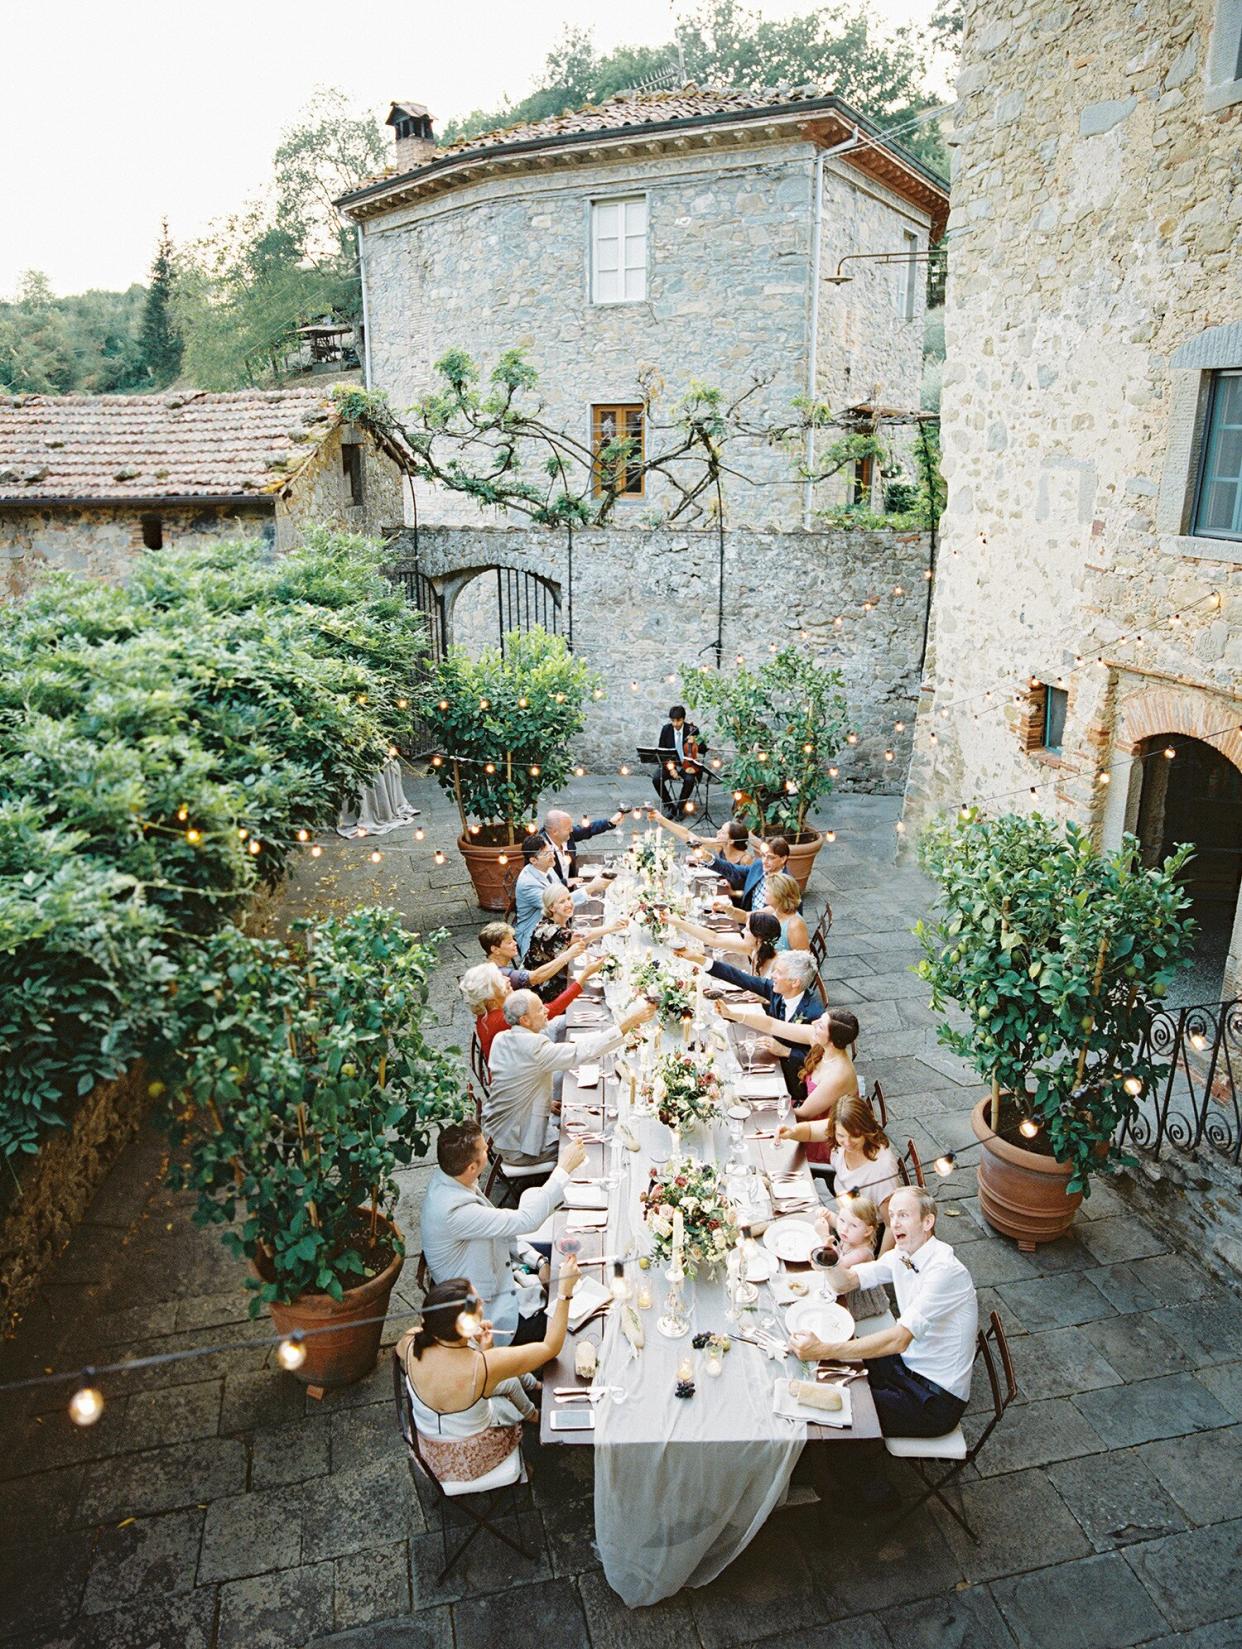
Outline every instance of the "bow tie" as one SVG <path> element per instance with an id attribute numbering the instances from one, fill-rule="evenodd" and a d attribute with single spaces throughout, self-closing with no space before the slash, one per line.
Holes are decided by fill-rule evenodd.
<path id="1" fill-rule="evenodd" d="M 912 1258 L 904 1252 L 899 1255 L 904 1266 L 916 1275 L 920 1274 Z"/>

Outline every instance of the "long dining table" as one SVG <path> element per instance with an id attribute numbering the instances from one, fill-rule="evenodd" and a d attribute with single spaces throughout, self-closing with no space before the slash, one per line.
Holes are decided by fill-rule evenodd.
<path id="1" fill-rule="evenodd" d="M 568 1335 L 561 1355 L 544 1369 L 540 1441 L 549 1446 L 594 1446 L 596 1536 L 607 1581 L 628 1606 L 649 1605 L 687 1586 L 707 1584 L 740 1553 L 786 1496 L 790 1477 L 804 1446 L 876 1439 L 881 1433 L 865 1373 L 848 1381 L 848 1423 L 818 1423 L 777 1413 L 778 1383 L 817 1375 L 788 1352 L 786 1314 L 792 1291 L 810 1299 L 819 1291 L 819 1277 L 806 1266 L 779 1261 L 751 1304 L 732 1303 L 726 1277 L 701 1273 L 682 1287 L 689 1333 L 667 1338 L 659 1326 L 669 1286 L 664 1266 L 653 1259 L 639 1196 L 678 1143 L 682 1155 L 723 1165 L 735 1142 L 724 1123 L 673 1136 L 654 1114 L 630 1103 L 632 1089 L 613 1054 L 595 1071 L 565 1073 L 561 1098 L 561 1134 L 581 1138 L 587 1156 L 566 1190 L 608 1206 L 595 1210 L 564 1206 L 553 1217 L 553 1277 L 564 1263 L 559 1240 L 571 1233 L 583 1275 L 609 1288 L 620 1258 L 628 1299 L 608 1298 Z M 777 1099 L 772 1094 L 747 1099 L 742 1146 L 752 1169 L 743 1184 L 759 1204 L 747 1203 L 744 1216 L 754 1234 L 787 1211 L 814 1221 L 820 1203 L 801 1145 L 776 1140 Z M 756 1053 L 753 1031 L 717 1016 L 707 1002 L 695 1035 L 714 1049 L 718 1071 L 739 1095 L 764 1084 L 739 1080 L 767 1068 L 780 1077 L 775 1058 Z M 565 1036 L 595 1035 L 629 1008 L 629 993 L 620 982 L 585 992 L 567 1011 Z M 615 953 L 671 955 L 669 947 L 635 931 L 606 941 Z M 682 1026 L 655 1029 L 650 1058 L 684 1044 Z M 730 1348 L 716 1361 L 691 1345 L 696 1333 L 727 1337 Z M 596 1373 L 578 1377 L 574 1359 L 584 1339 L 595 1347 Z M 637 1149 L 609 1147 L 619 1122 Z M 579 907 L 579 926 L 598 921 L 598 906 Z M 883 1325 L 881 1318 L 859 1319 L 860 1333 Z M 677 1395 L 689 1367 L 694 1393 Z M 636 1302 L 644 1285 L 653 1303 L 641 1310 Z M 635 1321 L 640 1325 L 641 1347 L 633 1345 Z"/>

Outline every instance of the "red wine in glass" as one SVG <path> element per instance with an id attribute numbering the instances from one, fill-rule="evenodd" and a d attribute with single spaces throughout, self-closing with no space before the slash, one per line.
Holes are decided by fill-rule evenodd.
<path id="1" fill-rule="evenodd" d="M 565 1232 L 555 1240 L 557 1249 L 564 1257 L 576 1256 L 580 1251 L 583 1245 L 582 1237 L 576 1233 Z"/>
<path id="2" fill-rule="evenodd" d="M 827 1273 L 838 1264 L 839 1252 L 836 1247 L 827 1244 L 818 1246 L 811 1251 L 809 1258 L 812 1267 L 821 1274 L 821 1292 L 825 1300 L 836 1295 L 830 1296 L 827 1281 Z"/>

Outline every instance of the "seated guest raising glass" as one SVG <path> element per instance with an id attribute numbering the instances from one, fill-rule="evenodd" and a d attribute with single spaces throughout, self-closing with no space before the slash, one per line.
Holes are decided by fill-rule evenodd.
<path id="1" fill-rule="evenodd" d="M 514 929 L 520 956 L 524 958 L 533 930 L 543 916 L 542 894 L 549 887 L 562 885 L 553 873 L 554 847 L 542 833 L 537 833 L 523 840 L 521 849 L 525 862 L 515 884 L 515 900 L 516 914 Z M 598 878 L 570 895 L 577 906 L 607 888 L 607 879 Z"/>
<path id="2" fill-rule="evenodd" d="M 686 720 L 686 708 L 682 705 L 674 705 L 669 709 L 667 722 L 661 727 L 657 743 L 664 755 L 652 783 L 657 792 L 666 818 L 676 818 L 682 813 L 693 791 L 703 764 L 697 758 L 707 751 L 707 744 L 699 735 L 699 728 Z M 672 789 L 680 779 L 680 794 L 676 802 L 672 798 Z"/>
<path id="3" fill-rule="evenodd" d="M 777 1138 L 814 1143 L 831 1139 L 835 1142 L 829 1156 L 831 1190 L 837 1197 L 854 1193 L 868 1197 L 876 1204 L 887 1227 L 889 1199 L 901 1184 L 897 1159 L 869 1104 L 855 1093 L 838 1098 L 830 1115 L 814 1121 L 803 1121 L 780 1127 Z"/>
<path id="4" fill-rule="evenodd" d="M 420 1216 L 421 1240 L 429 1274 L 435 1283 L 461 1272 L 471 1276 L 498 1346 L 542 1340 L 545 1332 L 544 1294 L 548 1281 L 547 1261 L 527 1242 L 562 1202 L 566 1181 L 585 1159 L 585 1147 L 578 1141 L 565 1142 L 548 1181 L 523 1193 L 516 1209 L 498 1209 L 486 1197 L 480 1185 L 488 1166 L 487 1144 L 481 1128 L 472 1120 L 442 1128 L 437 1141 L 437 1165 L 428 1185 Z"/>
<path id="5" fill-rule="evenodd" d="M 433 1473 L 444 1482 L 470 1481 L 483 1477 L 506 1461 L 520 1445 L 522 1420 L 534 1420 L 538 1413 L 521 1382 L 559 1355 L 564 1343 L 570 1303 L 580 1273 L 572 1255 L 563 1264 L 544 1339 L 523 1346 L 496 1347 L 488 1321 L 480 1319 L 481 1303 L 467 1276 L 448 1278 L 431 1289 L 424 1301 L 420 1326 L 403 1334 L 396 1347 L 410 1396 L 420 1449 Z"/>
<path id="6" fill-rule="evenodd" d="M 585 938 L 575 936 L 561 953 L 538 968 L 529 969 L 519 965 L 517 940 L 513 927 L 506 922 L 496 921 L 487 924 L 479 933 L 478 940 L 488 962 L 497 967 L 506 975 L 513 989 L 537 988 L 545 984 L 577 957 L 586 947 Z"/>
<path id="7" fill-rule="evenodd" d="M 595 1060 L 619 1046 L 628 1033 L 654 1016 L 655 1005 L 644 1001 L 633 1008 L 616 1026 L 572 1043 L 555 1044 L 542 1034 L 547 1025 L 547 1009 L 534 992 L 522 991 L 510 993 L 502 1008 L 508 1028 L 494 1038 L 490 1055 L 491 1082 L 484 1108 L 483 1125 L 503 1160 L 514 1166 L 533 1166 L 556 1159 L 559 1127 L 555 1113 L 554 1076 Z"/>
<path id="8" fill-rule="evenodd" d="M 877 1260 L 852 1267 L 839 1266 L 825 1273 L 826 1286 L 839 1296 L 888 1282 L 896 1294 L 897 1320 L 892 1328 L 841 1343 L 825 1343 L 810 1333 L 795 1333 L 790 1339 L 795 1355 L 806 1360 L 864 1361 L 882 1432 L 887 1436 L 934 1437 L 948 1433 L 959 1423 L 969 1398 L 978 1324 L 977 1297 L 972 1278 L 948 1244 L 935 1237 L 936 1205 L 929 1192 L 908 1186 L 892 1193 L 888 1217 L 895 1245 Z"/>
<path id="9" fill-rule="evenodd" d="M 495 1037 L 508 1027 L 503 1012 L 505 1002 L 513 991 L 504 972 L 487 963 L 482 963 L 468 970 L 462 978 L 459 988 L 471 1012 L 475 1014 L 475 1031 L 485 1060 L 489 1059 L 491 1046 Z M 572 982 L 546 1004 L 548 1021 L 559 1021 L 569 1006 L 581 993 L 583 982 L 602 967 L 604 958 L 600 958 L 585 967 L 578 981 Z M 562 1040 L 563 1025 L 558 1024 L 547 1031 L 553 1040 Z"/>
<path id="10" fill-rule="evenodd" d="M 815 977 L 814 962 L 808 951 L 791 951 L 778 954 L 769 977 L 762 978 L 723 962 L 713 962 L 707 970 L 709 974 L 758 995 L 767 1005 L 768 1019 L 776 1023 L 777 1033 L 786 1025 L 797 1025 L 805 1029 L 825 1012 L 824 1005 L 811 987 Z M 788 1091 L 796 1104 L 804 1097 L 800 1074 L 803 1055 L 784 1049 L 781 1064 Z M 717 1006 L 726 1017 L 737 1017 L 721 1003 Z"/>
<path id="11" fill-rule="evenodd" d="M 610 817 L 584 821 L 576 827 L 570 815 L 562 810 L 550 810 L 545 817 L 542 833 L 552 845 L 554 854 L 552 873 L 561 883 L 568 885 L 570 879 L 578 874 L 577 856 L 573 849 L 581 842 L 612 830 L 621 824 L 625 816 L 625 809 L 620 809 Z"/>
<path id="12" fill-rule="evenodd" d="M 731 885 L 732 896 L 720 896 L 713 902 L 716 908 L 741 923 L 749 910 L 769 907 L 768 888 L 770 879 L 786 871 L 789 855 L 789 847 L 785 837 L 777 836 L 757 842 L 758 860 L 748 865 L 730 864 L 724 857 L 716 856 L 709 861 L 711 867 Z"/>
<path id="13" fill-rule="evenodd" d="M 533 930 L 527 949 L 526 960 L 530 968 L 537 969 L 565 950 L 574 938 L 570 927 L 574 908 L 572 896 L 568 888 L 558 883 L 545 889 L 542 898 L 543 917 Z M 591 944 L 628 926 L 628 917 L 618 917 L 612 921 L 583 932 L 578 936 Z M 533 987 L 546 1003 L 558 994 L 556 982 L 549 981 L 543 985 Z"/>
<path id="14" fill-rule="evenodd" d="M 721 933 L 670 913 L 667 919 L 669 924 L 702 947 L 704 955 L 708 948 L 737 954 L 744 958 L 747 970 L 762 977 L 767 977 L 778 952 L 781 929 L 778 917 L 770 909 L 750 912 L 744 929 L 739 933 Z"/>
<path id="15" fill-rule="evenodd" d="M 797 880 L 786 872 L 778 872 L 767 877 L 765 906 L 779 918 L 781 933 L 776 949 L 781 950 L 808 950 L 810 943 L 810 932 L 801 914 L 802 892 Z"/>

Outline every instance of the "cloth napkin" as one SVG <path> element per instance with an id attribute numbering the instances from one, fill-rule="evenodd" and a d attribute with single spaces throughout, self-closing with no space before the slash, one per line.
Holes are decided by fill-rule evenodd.
<path id="1" fill-rule="evenodd" d="M 774 1381 L 773 1396 L 774 1412 L 818 1424 L 847 1430 L 852 1424 L 852 1408 L 849 1384 L 842 1384 L 839 1388 L 842 1395 L 842 1409 L 835 1411 L 823 1410 L 797 1402 L 790 1392 L 788 1379 L 783 1377 Z"/>

